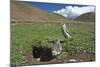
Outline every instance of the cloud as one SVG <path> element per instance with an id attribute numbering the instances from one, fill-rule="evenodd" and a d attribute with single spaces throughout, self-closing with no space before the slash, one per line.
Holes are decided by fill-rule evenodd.
<path id="1" fill-rule="evenodd" d="M 76 6 L 66 6 L 66 7 L 56 11 L 53 11 L 53 12 L 61 15 L 70 19 L 74 19 L 79 16 L 85 13 L 91 12 L 95 12 L 95 7 L 93 6 L 84 6 L 80 7 Z"/>

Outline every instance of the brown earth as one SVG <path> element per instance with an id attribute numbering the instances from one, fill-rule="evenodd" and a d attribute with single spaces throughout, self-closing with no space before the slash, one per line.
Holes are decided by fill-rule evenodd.
<path id="1" fill-rule="evenodd" d="M 25 23 L 26 22 L 31 22 L 29 23 L 36 22 L 57 22 L 66 21 L 66 17 L 65 19 L 64 17 L 57 14 L 51 13 L 40 9 L 32 6 L 31 5 L 26 3 L 22 1 L 21 2 L 19 1 L 11 1 L 11 21 L 14 22 L 20 23 L 21 22 Z"/>
<path id="2" fill-rule="evenodd" d="M 52 59 L 52 60 L 43 62 L 43 61 L 37 61 L 37 59 L 36 58 L 33 58 L 32 54 L 28 54 L 25 56 L 25 60 L 26 62 L 20 65 L 20 66 L 26 65 L 27 66 L 27 65 L 44 65 L 44 64 L 72 63 L 73 62 L 73 63 L 76 63 L 76 62 L 89 62 L 89 61 L 95 61 L 95 54 L 94 53 L 76 53 L 76 54 L 72 54 L 72 55 L 70 55 L 68 54 L 68 55 L 66 54 L 66 55 L 63 55 L 64 57 L 60 57 L 60 58 L 57 57 Z M 71 59 L 74 59 L 75 61 L 70 61 Z M 19 65 L 18 66 L 19 66 Z"/>
<path id="3" fill-rule="evenodd" d="M 76 18 L 75 20 L 79 21 L 90 22 L 95 22 L 95 12 L 90 12 L 83 14 Z"/>

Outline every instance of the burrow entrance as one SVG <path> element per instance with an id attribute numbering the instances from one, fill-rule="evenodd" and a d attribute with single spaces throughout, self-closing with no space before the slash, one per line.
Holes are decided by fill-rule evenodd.
<path id="1" fill-rule="evenodd" d="M 49 61 L 53 59 L 54 57 L 52 54 L 52 48 L 48 47 L 40 46 L 33 46 L 32 49 L 32 53 L 33 57 L 37 59 L 37 58 L 41 60 L 38 61 Z"/>

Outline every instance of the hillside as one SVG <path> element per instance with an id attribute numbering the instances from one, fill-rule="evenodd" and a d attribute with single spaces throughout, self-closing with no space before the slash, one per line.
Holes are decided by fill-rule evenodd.
<path id="1" fill-rule="evenodd" d="M 51 22 L 57 22 L 66 21 L 66 19 L 62 16 L 52 13 L 50 13 L 46 11 L 39 9 L 35 7 L 32 7 L 31 5 L 21 1 L 22 2 L 16 1 L 11 1 L 11 21 L 16 22 L 41 22 L 39 21 L 44 22 L 48 22 L 46 21 Z"/>
<path id="2" fill-rule="evenodd" d="M 95 13 L 94 12 L 91 12 L 83 14 L 75 19 L 75 20 L 79 21 L 90 22 L 95 22 Z"/>

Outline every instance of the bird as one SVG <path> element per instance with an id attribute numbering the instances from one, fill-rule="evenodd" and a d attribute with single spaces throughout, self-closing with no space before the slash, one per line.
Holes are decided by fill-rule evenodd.
<path id="1" fill-rule="evenodd" d="M 63 45 L 64 41 L 62 41 L 58 39 L 57 40 L 49 41 L 48 42 L 53 44 L 51 44 L 52 46 L 52 50 L 53 48 L 52 52 L 53 56 L 55 56 L 61 54 L 62 50 L 62 43 Z"/>
<path id="2" fill-rule="evenodd" d="M 67 32 L 69 32 L 67 28 L 65 23 L 63 23 L 62 26 L 62 31 L 65 38 L 68 38 L 66 37 L 71 38 L 71 35 Z"/>

